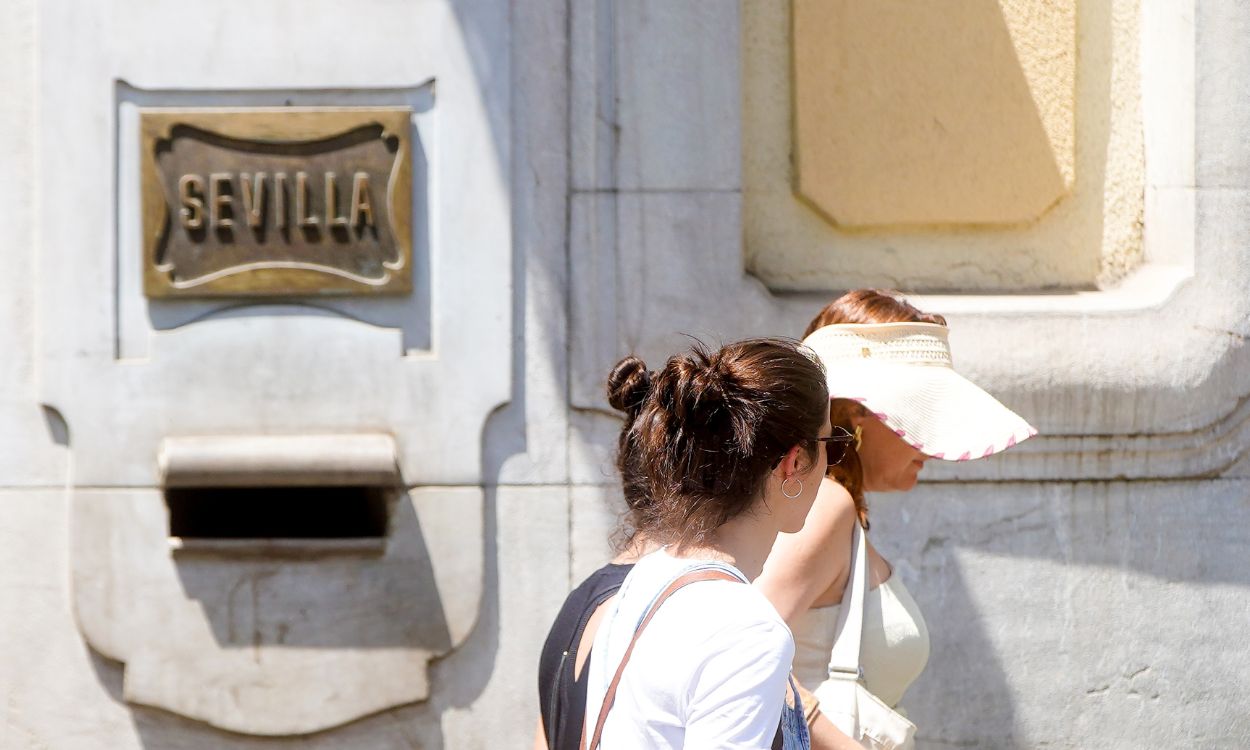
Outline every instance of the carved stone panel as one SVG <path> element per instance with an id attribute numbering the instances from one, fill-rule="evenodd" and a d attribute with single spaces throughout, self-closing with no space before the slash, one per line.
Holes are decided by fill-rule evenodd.
<path id="1" fill-rule="evenodd" d="M 383 549 L 369 553 L 311 545 L 300 554 L 242 554 L 217 550 L 171 552 L 167 540 L 169 518 L 160 492 L 146 489 L 85 490 L 74 493 L 72 577 L 75 615 L 84 637 L 95 651 L 124 665 L 124 697 L 128 702 L 164 709 L 232 732 L 269 736 L 300 735 L 323 731 L 395 706 L 425 700 L 432 692 L 426 664 L 464 644 L 475 624 L 483 591 L 483 491 L 476 487 L 415 488 L 398 496 Z"/>
<path id="2" fill-rule="evenodd" d="M 189 37 L 173 16 L 141 3 L 39 2 L 39 130 L 39 245 L 31 330 L 38 339 L 36 392 L 75 458 L 64 485 L 74 540 L 68 547 L 73 609 L 86 647 L 124 673 L 120 701 L 178 715 L 162 719 L 229 744 L 257 742 L 198 729 L 184 719 L 243 735 L 320 735 L 308 743 L 354 747 L 338 727 L 416 701 L 424 723 L 436 723 L 454 684 L 426 666 L 463 648 L 483 608 L 488 530 L 483 524 L 489 416 L 514 397 L 512 130 L 511 28 L 505 2 L 486 0 L 468 12 L 446 0 L 405 7 L 369 0 L 354 4 L 350 51 L 344 44 L 342 15 L 317 0 L 297 19 L 267 15 L 239 25 L 236 3 L 206 5 Z M 387 461 L 394 481 L 341 484 L 344 465 L 366 480 L 356 439 L 364 434 L 393 439 Z M 314 507 L 326 511 L 317 528 L 304 524 Z M 483 60 L 471 55 L 469 41 L 493 52 Z M 143 44 L 98 44 L 133 37 Z"/>

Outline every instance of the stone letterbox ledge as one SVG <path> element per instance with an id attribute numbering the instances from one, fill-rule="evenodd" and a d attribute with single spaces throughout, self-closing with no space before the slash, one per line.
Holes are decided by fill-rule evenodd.
<path id="1" fill-rule="evenodd" d="M 402 486 L 394 437 L 384 434 L 343 434 L 345 435 L 213 436 L 171 437 L 164 440 L 158 456 L 160 474 L 164 487 L 184 488 L 209 486 L 222 487 L 313 486 Z"/>

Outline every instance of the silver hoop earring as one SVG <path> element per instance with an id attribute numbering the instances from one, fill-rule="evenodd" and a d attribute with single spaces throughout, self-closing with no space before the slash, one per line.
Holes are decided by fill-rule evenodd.
<path id="1" fill-rule="evenodd" d="M 803 484 L 801 480 L 791 475 L 782 481 L 781 488 L 782 495 L 789 499 L 796 499 L 803 493 Z M 785 489 L 787 481 L 788 482 L 792 480 L 798 482 L 798 491 L 793 494 L 789 494 Z"/>

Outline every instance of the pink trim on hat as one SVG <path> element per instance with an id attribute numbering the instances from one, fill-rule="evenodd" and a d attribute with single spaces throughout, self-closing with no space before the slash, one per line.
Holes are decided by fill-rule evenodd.
<path id="1" fill-rule="evenodd" d="M 958 458 L 954 460 L 959 461 L 967 461 L 972 459 L 970 452 L 965 452 Z"/>
<path id="2" fill-rule="evenodd" d="M 1017 443 L 1016 437 L 1013 434 L 1009 439 L 1005 447 L 1010 448 L 1016 445 Z"/>
<path id="3" fill-rule="evenodd" d="M 904 430 L 900 429 L 896 429 L 895 432 L 899 437 L 906 437 L 906 433 Z"/>
<path id="4" fill-rule="evenodd" d="M 995 447 L 992 445 L 990 445 L 982 456 L 982 458 L 987 457 L 995 453 Z"/>
<path id="5" fill-rule="evenodd" d="M 884 422 L 888 420 L 888 415 L 880 412 L 873 412 L 874 416 L 878 419 Z"/>
<path id="6" fill-rule="evenodd" d="M 943 452 L 940 452 L 936 453 L 930 454 L 932 458 L 940 459 L 940 460 L 945 458 L 945 453 Z"/>

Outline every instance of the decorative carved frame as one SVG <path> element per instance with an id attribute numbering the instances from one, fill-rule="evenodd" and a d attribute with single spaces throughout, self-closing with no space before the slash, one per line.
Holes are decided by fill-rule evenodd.
<path id="1" fill-rule="evenodd" d="M 327 107 L 187 108 L 141 108 L 142 205 L 144 248 L 144 289 L 149 296 L 272 296 L 327 293 L 367 294 L 411 292 L 412 234 L 410 203 L 412 194 L 411 144 L 408 135 L 411 110 L 404 108 L 370 107 L 340 108 Z M 159 144 L 172 140 L 175 125 L 191 126 L 233 139 L 284 144 L 326 140 L 372 123 L 383 126 L 382 138 L 394 137 L 398 144 L 386 190 L 399 256 L 398 260 L 382 264 L 388 273 L 378 281 L 327 273 L 319 267 L 291 263 L 248 269 L 244 275 L 233 274 L 202 282 L 185 290 L 171 283 L 156 260 L 163 227 L 169 216 L 156 157 Z"/>

